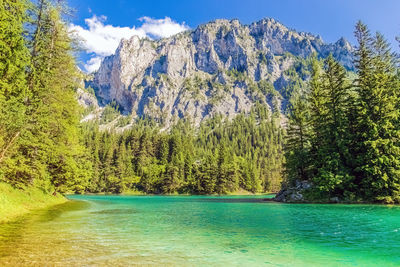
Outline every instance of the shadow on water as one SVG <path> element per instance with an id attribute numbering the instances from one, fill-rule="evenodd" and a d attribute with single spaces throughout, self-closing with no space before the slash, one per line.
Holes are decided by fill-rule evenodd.
<path id="1" fill-rule="evenodd" d="M 103 210 L 90 212 L 91 214 L 95 214 L 114 215 L 133 214 L 135 214 L 139 212 L 133 209 L 105 209 L 107 210 Z"/>
<path id="2" fill-rule="evenodd" d="M 259 198 L 199 198 L 195 199 L 189 199 L 184 201 L 191 202 L 207 202 L 226 203 L 264 203 L 270 201 L 269 199 Z"/>
<path id="3" fill-rule="evenodd" d="M 41 210 L 36 213 L 34 213 L 27 216 L 31 219 L 36 219 L 36 221 L 41 222 L 47 222 L 52 221 L 56 219 L 66 212 L 70 212 L 82 210 L 86 209 L 91 205 L 87 202 L 83 201 L 79 201 L 73 200 L 74 201 L 69 201 L 65 203 L 57 205 L 45 210 Z M 36 218 L 32 218 L 32 215 L 36 215 Z"/>

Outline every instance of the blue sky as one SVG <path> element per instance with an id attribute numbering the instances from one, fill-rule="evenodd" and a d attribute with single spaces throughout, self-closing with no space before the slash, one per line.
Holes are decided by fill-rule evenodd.
<path id="1" fill-rule="evenodd" d="M 76 10 L 75 16 L 71 21 L 83 35 L 97 37 L 90 33 L 97 28 L 98 32 L 108 29 L 113 37 L 117 39 L 124 35 L 141 34 L 155 38 L 164 37 L 189 27 L 194 28 L 199 25 L 218 18 L 237 19 L 246 24 L 268 17 L 274 18 L 290 28 L 321 35 L 326 42 L 334 42 L 343 36 L 354 44 L 353 32 L 356 21 L 360 19 L 366 23 L 373 32 L 378 31 L 382 32 L 398 51 L 397 44 L 394 40 L 395 36 L 400 34 L 400 0 L 273 0 L 204 0 L 200 1 L 180 0 L 170 0 L 166 1 L 156 0 L 115 0 L 111 1 L 91 0 L 69 0 L 70 6 Z M 88 53 L 82 56 L 82 61 L 86 62 L 92 59 L 92 65 L 88 64 L 85 66 L 94 70 L 103 56 L 110 54 L 110 50 L 115 50 L 114 45 L 108 45 L 109 49 L 91 47 L 87 49 Z M 92 46 L 101 45 L 106 46 L 106 42 L 96 39 Z M 118 34 L 112 32 L 115 27 Z M 88 23 L 93 23 L 90 30 Z"/>

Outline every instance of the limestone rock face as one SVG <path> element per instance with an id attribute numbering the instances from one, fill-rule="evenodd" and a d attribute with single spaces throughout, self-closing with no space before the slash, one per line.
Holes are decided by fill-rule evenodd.
<path id="1" fill-rule="evenodd" d="M 306 201 L 304 197 L 304 192 L 309 189 L 312 188 L 312 183 L 308 181 L 296 181 L 296 185 L 291 187 L 286 187 L 281 190 L 275 197 L 274 200 L 280 202 L 294 203 L 299 202 L 304 202 Z"/>
<path id="2" fill-rule="evenodd" d="M 76 93 L 78 104 L 85 108 L 87 108 L 92 106 L 95 108 L 99 108 L 97 100 L 95 96 L 87 92 L 80 88 L 78 88 Z"/>
<path id="3" fill-rule="evenodd" d="M 237 20 L 217 20 L 200 26 L 194 30 L 180 33 L 169 38 L 158 40 L 140 39 L 136 36 L 126 40 L 122 40 L 115 54 L 104 59 L 99 70 L 94 75 L 94 79 L 86 84 L 94 88 L 101 104 L 117 101 L 124 113 L 153 118 L 168 127 L 180 118 L 189 118 L 196 126 L 205 119 L 219 113 L 230 118 L 241 112 L 249 112 L 256 102 L 264 103 L 272 109 L 277 108 L 284 109 L 285 95 L 280 92 L 290 81 L 285 72 L 298 62 L 314 53 L 321 57 L 327 57 L 330 53 L 348 69 L 353 69 L 352 60 L 353 48 L 344 38 L 333 44 L 325 44 L 321 38 L 307 33 L 300 33 L 289 29 L 273 19 L 264 19 L 249 25 L 243 25 Z M 260 86 L 261 82 L 270 84 L 273 90 L 257 90 Z M 280 107 L 274 107 L 273 103 L 280 103 Z"/>

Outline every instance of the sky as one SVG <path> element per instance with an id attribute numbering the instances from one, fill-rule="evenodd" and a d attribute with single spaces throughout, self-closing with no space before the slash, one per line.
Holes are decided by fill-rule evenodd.
<path id="1" fill-rule="evenodd" d="M 219 18 L 232 19 L 238 19 L 244 24 L 249 24 L 266 17 L 274 18 L 289 28 L 319 35 L 327 42 L 334 42 L 343 37 L 355 44 L 353 33 L 355 23 L 360 20 L 367 24 L 372 32 L 380 31 L 392 44 L 395 49 L 399 51 L 395 36 L 400 36 L 400 0 L 203 0 L 199 1 L 185 0 L 117 0 L 108 1 L 102 0 L 69 0 L 69 4 L 75 11 L 74 17 L 70 18 L 71 23 L 70 28 L 80 36 L 84 52 L 80 56 L 80 67 L 87 72 L 93 72 L 98 68 L 102 59 L 106 56 L 113 54 L 122 38 L 127 39 L 134 35 L 156 39 L 170 36 L 184 30 L 193 29 L 200 25 Z"/>

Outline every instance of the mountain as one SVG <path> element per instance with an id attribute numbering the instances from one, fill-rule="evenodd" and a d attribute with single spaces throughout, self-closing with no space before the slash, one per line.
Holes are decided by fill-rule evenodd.
<path id="1" fill-rule="evenodd" d="M 114 101 L 124 114 L 132 114 L 132 117 L 149 117 L 168 127 L 181 118 L 189 119 L 197 126 L 202 121 L 219 113 L 230 118 L 241 112 L 248 113 L 257 102 L 264 103 L 274 110 L 284 111 L 289 95 L 284 91 L 293 77 L 290 73 L 291 68 L 300 79 L 304 80 L 309 77 L 301 71 L 302 61 L 314 53 L 321 58 L 327 57 L 330 53 L 349 70 L 353 69 L 352 57 L 353 47 L 343 38 L 332 44 L 326 43 L 318 36 L 289 29 L 274 19 L 267 18 L 248 25 L 243 25 L 237 20 L 217 20 L 200 26 L 193 30 L 180 33 L 169 38 L 159 40 L 141 39 L 135 35 L 128 40 L 122 40 L 114 55 L 105 58 L 100 67 L 91 80 L 86 82 L 86 86 L 93 88 L 100 103 L 105 105 Z"/>

